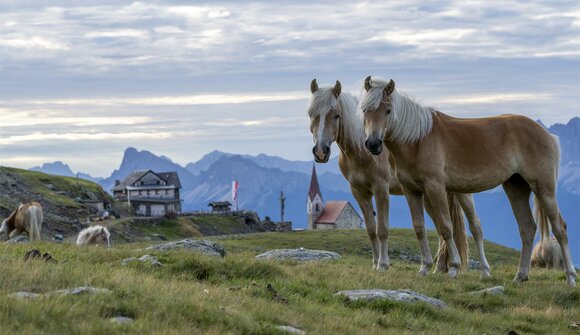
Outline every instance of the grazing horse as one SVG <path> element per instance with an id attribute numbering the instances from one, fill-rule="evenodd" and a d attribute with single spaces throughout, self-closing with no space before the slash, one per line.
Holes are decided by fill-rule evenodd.
<path id="1" fill-rule="evenodd" d="M 341 91 L 341 85 L 338 80 L 334 87 L 319 87 L 315 79 L 311 83 L 312 97 L 308 111 L 310 119 L 310 127 L 314 142 L 313 152 L 315 161 L 324 164 L 329 160 L 331 144 L 336 141 L 339 148 L 339 166 L 343 175 L 349 182 L 351 191 L 362 211 L 367 232 L 371 241 L 373 256 L 373 269 L 384 270 L 388 268 L 389 262 L 387 245 L 389 194 L 402 195 L 401 185 L 393 175 L 394 163 L 387 150 L 376 156 L 370 155 L 364 147 L 365 136 L 362 122 L 357 112 L 357 99 L 350 94 Z M 481 265 L 482 277 L 490 277 L 490 270 L 483 249 L 483 241 L 479 219 L 476 214 L 471 195 L 450 193 L 450 206 L 454 216 L 454 231 L 463 251 L 462 264 L 467 264 L 467 241 L 461 208 L 465 210 L 470 223 L 470 228 L 477 241 Z M 446 271 L 448 266 L 444 244 L 440 244 L 440 254 L 437 271 Z M 413 225 L 420 243 L 429 248 L 423 225 Z M 425 275 L 432 263 L 432 259 L 423 262 L 420 273 Z M 378 226 L 374 218 L 373 195 L 376 199 Z M 427 209 L 431 214 L 431 206 L 426 202 Z"/>
<path id="2" fill-rule="evenodd" d="M 528 280 L 532 248 L 536 227 L 529 203 L 531 192 L 535 194 L 551 225 L 552 230 L 561 248 L 568 285 L 575 286 L 576 273 L 571 260 L 565 222 L 560 213 L 555 195 L 560 153 L 558 140 L 536 122 L 524 116 L 510 115 L 473 119 L 455 118 L 420 104 L 409 96 L 396 90 L 394 81 L 375 80 L 368 76 L 364 82 L 364 93 L 359 105 L 363 115 L 366 138 L 365 145 L 372 154 L 380 154 L 385 144 L 395 159 L 397 176 L 403 187 L 414 221 L 423 219 L 423 195 L 427 196 L 433 207 L 436 227 L 447 243 L 452 256 L 452 267 L 449 271 L 450 276 L 455 276 L 454 268 L 458 267 L 460 260 L 453 237 L 446 191 L 466 193 L 480 192 L 502 185 L 508 197 L 519 227 L 522 245 L 518 272 L 514 280 L 520 282 Z"/>
<path id="3" fill-rule="evenodd" d="M 40 231 L 41 231 L 43 220 L 43 213 L 42 206 L 36 202 L 31 202 L 29 203 L 21 204 L 16 211 L 15 211 L 6 219 L 2 223 L 0 230 L 0 236 L 5 239 L 12 238 L 26 231 L 31 241 L 41 239 Z"/>
<path id="4" fill-rule="evenodd" d="M 110 233 L 107 228 L 99 225 L 97 225 L 86 228 L 79 232 L 76 243 L 78 245 L 88 245 L 95 244 L 95 245 L 106 242 L 108 248 L 110 248 Z"/>

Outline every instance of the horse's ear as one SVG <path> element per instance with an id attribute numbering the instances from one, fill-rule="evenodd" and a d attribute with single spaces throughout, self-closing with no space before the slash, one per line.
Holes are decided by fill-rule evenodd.
<path id="1" fill-rule="evenodd" d="M 314 94 L 319 88 L 315 78 L 311 81 L 310 90 L 311 88 L 311 93 Z"/>
<path id="2" fill-rule="evenodd" d="M 387 95 L 391 95 L 393 92 L 395 88 L 395 82 L 391 79 L 385 88 L 385 92 Z"/>
<path id="3" fill-rule="evenodd" d="M 371 83 L 371 76 L 369 76 L 365 78 L 364 85 L 365 90 L 368 91 L 372 88 Z"/>
<path id="4" fill-rule="evenodd" d="M 337 80 L 334 87 L 333 88 L 333 93 L 336 98 L 338 98 L 341 92 L 341 85 L 340 81 Z"/>

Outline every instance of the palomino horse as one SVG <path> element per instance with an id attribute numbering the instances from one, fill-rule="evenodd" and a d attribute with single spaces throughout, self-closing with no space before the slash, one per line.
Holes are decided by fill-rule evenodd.
<path id="1" fill-rule="evenodd" d="M 6 219 L 2 223 L 0 230 L 0 236 L 7 239 L 17 236 L 23 232 L 27 232 L 29 237 L 30 241 L 41 239 L 40 231 L 41 231 L 43 219 L 43 215 L 42 206 L 36 202 L 29 202 L 31 203 L 22 204 Z"/>
<path id="2" fill-rule="evenodd" d="M 97 245 L 101 243 L 106 243 L 107 247 L 110 248 L 110 233 L 107 228 L 99 225 L 97 225 L 86 228 L 79 232 L 76 243 L 78 245 L 93 245 L 91 244 Z"/>
<path id="3" fill-rule="evenodd" d="M 575 286 L 576 273 L 571 260 L 565 222 L 560 213 L 555 196 L 560 154 L 558 140 L 536 122 L 524 116 L 510 115 L 473 119 L 454 118 L 429 107 L 420 104 L 406 94 L 396 91 L 394 81 L 372 80 L 369 75 L 364 82 L 365 91 L 360 103 L 360 109 L 363 113 L 366 138 L 365 145 L 372 154 L 380 154 L 384 143 L 395 159 L 397 175 L 408 201 L 414 221 L 423 219 L 423 195 L 427 196 L 433 207 L 436 226 L 450 249 L 453 264 L 448 273 L 453 277 L 460 260 L 453 237 L 446 191 L 466 193 L 482 192 L 502 184 L 510 202 L 519 227 L 522 243 L 522 248 L 518 272 L 514 280 L 519 282 L 528 280 L 532 248 L 536 227 L 529 203 L 532 190 L 546 214 L 555 236 L 561 246 L 568 286 Z"/>
<path id="4" fill-rule="evenodd" d="M 345 92 L 341 93 L 341 85 L 338 80 L 334 87 L 319 87 L 314 78 L 311 83 L 312 97 L 308 111 L 310 118 L 310 127 L 315 144 L 313 150 L 315 160 L 320 163 L 325 163 L 329 160 L 331 144 L 336 141 L 339 148 L 339 166 L 343 175 L 350 183 L 351 191 L 362 211 L 373 252 L 373 268 L 379 270 L 387 269 L 389 265 L 388 252 L 387 248 L 389 193 L 398 195 L 402 194 L 401 186 L 396 178 L 392 176 L 393 162 L 387 150 L 376 156 L 370 155 L 364 147 L 365 136 L 362 122 L 356 112 L 357 102 L 355 97 Z M 471 231 L 476 238 L 481 265 L 482 277 L 490 277 L 490 269 L 484 254 L 482 233 L 471 195 L 450 193 L 450 210 L 455 213 L 453 222 L 456 239 L 464 243 L 460 243 L 462 265 L 467 263 L 467 242 L 461 206 L 465 211 L 469 220 Z M 423 224 L 413 225 L 420 243 L 429 248 Z M 439 245 L 442 257 L 438 257 L 438 271 L 447 271 L 446 254 Z M 422 265 L 420 273 L 426 275 L 433 259 L 427 259 Z M 372 199 L 374 194 L 376 200 L 378 227 L 375 222 Z M 426 203 L 429 214 L 432 208 Z"/>

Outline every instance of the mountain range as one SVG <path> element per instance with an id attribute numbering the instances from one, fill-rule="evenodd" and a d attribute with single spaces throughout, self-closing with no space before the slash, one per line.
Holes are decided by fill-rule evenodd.
<path id="1" fill-rule="evenodd" d="M 274 220 L 280 220 L 280 206 L 279 201 L 280 191 L 284 191 L 286 198 L 285 220 L 292 221 L 294 228 L 306 228 L 306 199 L 313 163 L 306 161 L 292 161 L 279 157 L 262 154 L 255 156 L 212 151 L 197 161 L 190 163 L 183 167 L 164 156 L 159 156 L 145 150 L 140 151 L 134 148 L 126 148 L 120 167 L 107 178 L 95 178 L 85 174 L 79 173 L 78 177 L 98 182 L 105 190 L 111 190 L 116 180 L 121 180 L 134 170 L 150 169 L 154 171 L 176 171 L 180 177 L 182 188 L 183 209 L 186 211 L 206 209 L 209 202 L 217 200 L 230 200 L 231 182 L 236 179 L 239 183 L 239 208 L 256 210 L 262 216 L 269 216 Z M 575 117 L 566 124 L 556 124 L 546 129 L 559 137 L 562 152 L 558 196 L 559 204 L 563 215 L 567 220 L 572 252 L 576 263 L 580 263 L 580 118 Z M 475 195 L 476 207 L 482 222 L 485 237 L 495 242 L 516 248 L 520 247 L 519 231 L 507 199 L 501 188 Z M 348 200 L 358 208 L 350 192 L 349 185 L 339 172 L 336 156 L 326 164 L 316 164 L 321 190 L 325 200 Z M 403 197 L 395 196 L 391 198 L 390 217 L 390 226 L 395 227 L 412 227 L 408 207 Z M 60 161 L 32 168 L 34 170 L 60 175 L 75 176 L 68 166 Z M 428 225 L 433 228 L 429 220 Z"/>

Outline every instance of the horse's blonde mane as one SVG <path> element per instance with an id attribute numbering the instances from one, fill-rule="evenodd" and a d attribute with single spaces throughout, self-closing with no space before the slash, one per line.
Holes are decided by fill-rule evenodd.
<path id="1" fill-rule="evenodd" d="M 411 96 L 403 92 L 400 92 L 395 89 L 390 96 L 392 104 L 392 110 L 389 116 L 389 121 L 387 127 L 387 132 L 389 141 L 400 143 L 412 143 L 416 142 L 429 134 L 433 125 L 433 114 L 435 111 L 432 107 L 424 106 L 419 103 Z M 374 78 L 371 81 L 371 88 L 364 93 L 359 105 L 359 114 L 369 109 L 377 109 L 383 98 L 383 91 L 388 84 L 388 81 Z"/>
<path id="2" fill-rule="evenodd" d="M 341 118 L 340 123 L 344 133 L 345 140 L 351 143 L 353 147 L 364 151 L 364 141 L 365 137 L 363 124 L 357 113 L 358 100 L 355 96 L 347 92 L 342 92 L 337 99 L 332 91 L 334 87 L 330 86 L 320 88 L 312 95 L 308 112 L 311 119 L 319 115 L 322 119 L 330 109 L 335 108 L 338 112 Z"/>
<path id="3" fill-rule="evenodd" d="M 110 239 L 110 233 L 107 228 L 100 225 L 96 225 L 83 229 L 83 230 L 79 232 L 77 239 L 77 245 L 84 244 L 86 244 L 90 237 L 94 235 L 95 233 L 100 234 L 100 230 L 103 229 L 103 233 L 104 233 L 107 239 Z"/>

